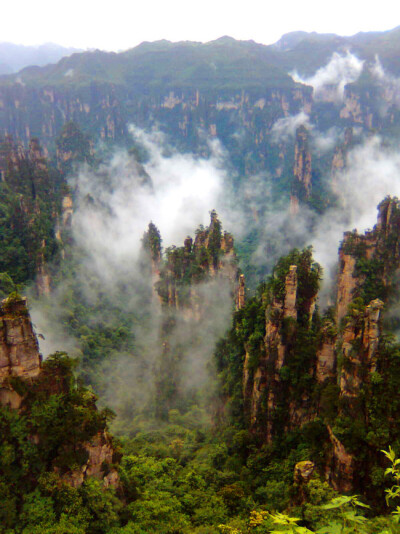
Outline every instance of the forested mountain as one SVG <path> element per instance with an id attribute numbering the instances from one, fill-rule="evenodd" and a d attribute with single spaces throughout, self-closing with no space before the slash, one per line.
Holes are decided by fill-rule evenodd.
<path id="1" fill-rule="evenodd" d="M 400 129 L 400 33 L 399 29 L 344 37 L 296 32 L 269 46 L 224 37 L 210 43 L 145 43 L 123 53 L 81 52 L 44 67 L 30 67 L 0 79 L 0 292 L 0 531 L 9 534 L 161 534 L 274 533 L 397 533 L 400 435 L 398 312 L 400 253 L 400 163 L 398 152 Z"/>

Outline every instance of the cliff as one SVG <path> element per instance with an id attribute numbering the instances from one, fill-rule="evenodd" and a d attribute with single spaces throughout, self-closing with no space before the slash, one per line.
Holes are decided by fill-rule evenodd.
<path id="1" fill-rule="evenodd" d="M 294 166 L 294 189 L 300 186 L 308 203 L 313 203 L 313 191 L 310 184 L 311 158 L 314 173 L 327 176 L 325 157 L 331 161 L 333 169 L 341 169 L 346 158 L 341 144 L 320 150 L 314 146 L 305 149 L 299 133 L 294 151 L 291 124 L 297 125 L 299 114 L 311 117 L 317 135 L 325 139 L 332 136 L 332 129 L 343 135 L 348 128 L 356 127 L 359 131 L 358 141 L 373 128 L 386 138 L 397 138 L 400 117 L 398 109 L 399 91 L 395 81 L 399 73 L 393 55 L 398 49 L 397 39 L 390 34 L 385 46 L 371 37 L 371 45 L 356 43 L 353 52 L 366 62 L 359 81 L 345 85 L 346 77 L 340 80 L 344 90 L 343 97 L 338 98 L 337 86 L 328 84 L 316 95 L 312 87 L 294 81 L 290 74 L 295 70 L 307 72 L 308 77 L 329 63 L 333 53 L 343 55 L 343 39 L 332 40 L 320 50 L 321 42 L 307 39 L 296 51 L 222 38 L 210 43 L 147 43 L 125 53 L 109 54 L 98 51 L 75 55 L 43 69 L 26 69 L 17 75 L 0 79 L 0 135 L 10 134 L 25 146 L 35 136 L 50 153 L 56 152 L 59 169 L 68 173 L 73 161 L 89 161 L 92 157 L 92 147 L 100 141 L 130 146 L 131 140 L 128 125 L 133 124 L 146 130 L 156 127 L 167 134 L 173 145 L 180 150 L 205 155 L 210 153 L 203 134 L 218 138 L 226 150 L 233 165 L 241 178 L 267 172 L 276 178 L 271 185 L 274 194 L 288 196 L 288 186 Z M 377 55 L 385 48 L 385 70 L 375 62 L 370 46 L 375 46 Z M 296 210 L 297 202 L 303 196 L 294 191 L 292 195 L 292 210 Z M 319 194 L 318 200 L 323 203 L 325 195 Z"/>
<path id="2" fill-rule="evenodd" d="M 400 415 L 400 405 L 396 391 L 400 365 L 396 356 L 398 348 L 385 334 L 385 313 L 389 310 L 389 322 L 394 320 L 390 310 L 398 295 L 397 273 L 400 266 L 400 201 L 387 197 L 378 207 L 378 221 L 374 229 L 363 234 L 346 232 L 339 251 L 336 306 L 330 308 L 321 316 L 316 305 L 321 270 L 313 261 L 309 250 L 293 252 L 279 261 L 270 280 L 262 288 L 262 292 L 237 312 L 234 329 L 230 335 L 242 353 L 241 401 L 233 393 L 229 403 L 242 402 L 244 406 L 246 426 L 260 447 L 266 444 L 272 447 L 289 439 L 306 439 L 308 446 L 323 453 L 318 462 L 320 471 L 338 491 L 363 491 L 372 496 L 375 490 L 369 478 L 374 469 L 380 469 L 380 450 L 399 437 L 395 422 Z M 306 437 L 312 428 L 320 434 L 314 445 Z M 224 374 L 237 373 L 237 367 L 221 367 Z"/>
<path id="3" fill-rule="evenodd" d="M 238 281 L 239 276 L 238 271 L 233 238 L 228 232 L 222 232 L 222 226 L 215 211 L 211 211 L 210 225 L 205 228 L 200 227 L 196 232 L 196 236 L 194 240 L 190 237 L 185 240 L 183 248 L 172 247 L 166 251 L 166 261 L 159 274 L 159 281 L 155 284 L 162 303 L 172 309 L 186 310 L 188 317 L 192 314 L 197 317 L 207 309 L 207 302 L 200 298 L 196 290 L 196 285 L 211 279 L 221 279 L 230 284 L 233 295 L 239 306 L 239 291 L 241 306 L 244 302 L 244 278 L 242 278 L 240 288 Z M 153 263 L 156 256 L 159 264 L 159 253 L 152 257 Z"/>
<path id="4" fill-rule="evenodd" d="M 189 403 L 191 398 L 199 393 L 209 378 L 211 360 L 216 343 L 226 330 L 233 308 L 242 309 L 245 305 L 245 281 L 243 275 L 239 275 L 233 237 L 223 230 L 217 214 L 213 209 L 210 214 L 210 224 L 206 227 L 200 226 L 196 231 L 195 238 L 188 236 L 181 247 L 171 246 L 162 253 L 160 233 L 152 222 L 142 240 L 144 248 L 143 268 L 144 278 L 149 287 L 154 286 L 152 305 L 153 318 L 159 326 L 155 348 L 154 364 L 156 383 L 154 399 L 156 416 L 161 419 L 167 419 L 169 409 L 181 409 Z"/>
<path id="5" fill-rule="evenodd" d="M 312 335 L 311 325 L 314 312 L 318 281 L 320 274 L 318 266 L 313 264 L 310 252 L 305 250 L 303 253 L 294 252 L 277 265 L 265 299 L 265 335 L 258 346 L 245 345 L 246 351 L 243 373 L 244 379 L 243 384 L 244 400 L 248 413 L 250 430 L 268 443 L 271 443 L 276 435 L 284 429 L 289 430 L 307 422 L 313 415 L 310 409 L 310 399 L 306 387 L 291 383 L 290 375 L 301 365 L 304 371 L 312 373 L 312 362 L 308 356 L 305 338 L 307 334 Z M 301 364 L 296 360 L 296 347 L 298 339 L 302 339 L 304 344 Z M 287 411 L 278 422 L 276 416 L 276 409 L 288 400 Z"/>
<path id="6" fill-rule="evenodd" d="M 4 252 L 0 260 L 0 271 L 10 273 L 16 283 L 32 282 L 36 277 L 36 288 L 39 295 L 50 293 L 51 277 L 48 263 L 56 257 L 58 247 L 55 229 L 61 213 L 61 193 L 63 182 L 61 177 L 49 164 L 45 150 L 41 147 L 37 139 L 30 139 L 28 149 L 8 136 L 0 144 L 0 170 L 2 178 L 0 185 L 0 193 L 3 199 L 2 220 L 0 224 L 0 231 L 3 236 L 2 247 Z"/>
<path id="7" fill-rule="evenodd" d="M 40 371 L 41 357 L 37 340 L 34 333 L 26 305 L 26 299 L 11 298 L 3 301 L 0 310 L 0 322 L 1 320 L 0 335 L 0 402 L 3 404 L 9 404 L 14 408 L 19 408 L 23 399 L 10 385 L 10 378 L 19 377 L 25 380 L 31 380 L 38 377 Z"/>
<path id="8" fill-rule="evenodd" d="M 311 180 L 312 178 L 312 159 L 308 144 L 308 133 L 305 126 L 300 126 L 296 132 L 294 155 L 294 163 L 293 174 L 294 180 L 292 192 L 292 195 L 302 200 L 310 198 L 312 186 Z"/>
<path id="9" fill-rule="evenodd" d="M 93 477 L 103 482 L 104 487 L 112 486 L 118 487 L 119 479 L 116 469 L 118 461 L 118 453 L 107 431 L 105 413 L 96 409 L 94 395 L 76 385 L 72 372 L 72 361 L 65 355 L 59 353 L 43 362 L 27 308 L 26 299 L 18 297 L 11 297 L 1 302 L 0 315 L 0 409 L 7 407 L 18 412 L 18 416 L 22 421 L 29 420 L 29 434 L 27 438 L 33 447 L 37 447 L 37 454 L 44 463 L 45 469 L 56 472 L 62 481 L 78 487 L 89 477 Z"/>

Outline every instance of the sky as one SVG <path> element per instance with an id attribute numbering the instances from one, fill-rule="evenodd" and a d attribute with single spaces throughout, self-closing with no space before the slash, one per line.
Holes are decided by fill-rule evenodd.
<path id="1" fill-rule="evenodd" d="M 361 31 L 384 31 L 400 25 L 400 5 L 390 0 L 380 0 L 379 4 L 356 0 L 337 0 L 329 3 L 318 0 L 276 0 L 272 3 L 265 0 L 204 0 L 200 1 L 186 0 L 114 0 L 106 2 L 90 0 L 70 0 L 66 2 L 56 2 L 52 0 L 15 0 L 7 2 L 2 0 L 0 41 L 28 45 L 36 45 L 48 42 L 79 48 L 95 48 L 118 51 L 130 48 L 144 41 L 167 39 L 172 41 L 189 40 L 206 42 L 225 35 L 244 40 L 250 39 L 265 44 L 276 42 L 284 33 L 297 30 L 336 33 L 340 35 L 351 35 Z"/>

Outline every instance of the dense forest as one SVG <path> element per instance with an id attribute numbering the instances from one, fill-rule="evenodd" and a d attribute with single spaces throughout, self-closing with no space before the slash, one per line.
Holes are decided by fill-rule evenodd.
<path id="1" fill-rule="evenodd" d="M 0 532 L 7 534 L 93 534 L 398 533 L 400 506 L 400 372 L 399 315 L 400 221 L 398 141 L 399 122 L 397 68 L 398 31 L 342 38 L 292 33 L 271 47 L 225 38 L 209 43 L 147 43 L 122 54 L 78 53 L 48 67 L 22 70 L 23 85 L 12 76 L 0 77 L 0 320 Z M 324 66 L 345 63 L 345 78 L 330 79 L 322 86 L 314 79 Z"/>

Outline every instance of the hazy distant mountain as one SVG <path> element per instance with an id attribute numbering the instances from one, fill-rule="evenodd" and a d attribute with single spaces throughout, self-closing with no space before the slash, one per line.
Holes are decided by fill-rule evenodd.
<path id="1" fill-rule="evenodd" d="M 35 48 L 0 43 L 0 75 L 30 65 L 16 76 L 3 79 L 3 83 L 9 84 L 18 81 L 28 85 L 61 85 L 76 86 L 89 85 L 93 82 L 111 83 L 131 89 L 148 92 L 181 89 L 191 87 L 201 90 L 247 89 L 256 87 L 293 86 L 293 81 L 288 73 L 295 69 L 306 77 L 327 63 L 334 52 L 343 53 L 349 50 L 362 59 L 373 62 L 377 54 L 384 68 L 396 75 L 400 75 L 400 27 L 389 31 L 360 33 L 349 37 L 311 32 L 294 32 L 286 34 L 276 43 L 268 46 L 250 41 L 239 41 L 227 36 L 207 43 L 186 41 L 174 43 L 166 40 L 143 43 L 129 50 L 119 53 L 96 50 L 73 54 L 78 51 L 50 44 Z"/>
<path id="2" fill-rule="evenodd" d="M 71 55 L 75 52 L 80 52 L 80 49 L 70 48 L 66 48 L 53 43 L 48 43 L 37 46 L 27 46 L 4 42 L 0 44 L 0 74 L 9 74 L 17 72 L 21 69 L 30 65 L 41 66 L 58 62 L 62 57 Z"/>

